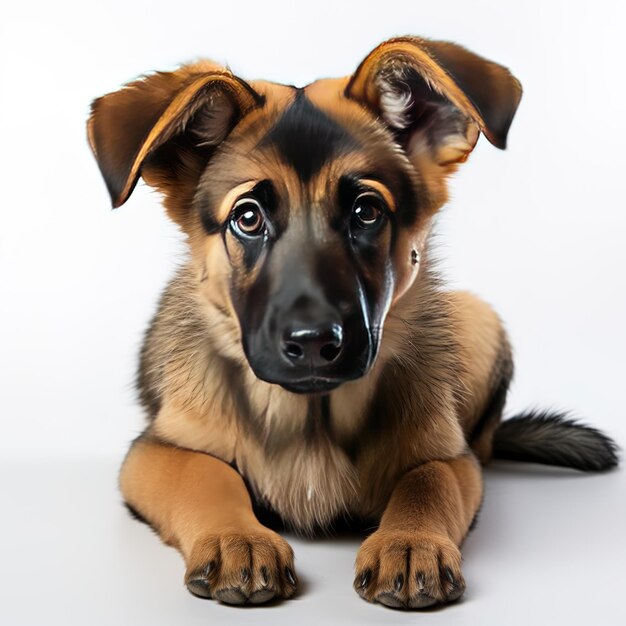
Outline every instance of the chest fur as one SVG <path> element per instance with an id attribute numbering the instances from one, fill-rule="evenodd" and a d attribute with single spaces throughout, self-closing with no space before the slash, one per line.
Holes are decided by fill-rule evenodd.
<path id="1" fill-rule="evenodd" d="M 418 404 L 411 408 L 411 419 L 399 419 L 391 413 L 392 401 L 372 402 L 371 392 L 364 384 L 347 385 L 328 396 L 307 397 L 291 394 L 275 386 L 251 380 L 247 381 L 250 392 L 246 402 L 234 402 L 220 385 L 223 395 L 195 411 L 161 410 L 154 426 L 159 437 L 182 446 L 207 452 L 235 464 L 251 486 L 256 498 L 277 512 L 288 524 L 305 532 L 327 526 L 342 513 L 365 518 L 376 517 L 381 514 L 395 484 L 402 473 L 420 463 L 433 458 L 445 458 L 460 453 L 464 445 L 463 437 L 452 411 L 434 412 L 421 416 Z"/>

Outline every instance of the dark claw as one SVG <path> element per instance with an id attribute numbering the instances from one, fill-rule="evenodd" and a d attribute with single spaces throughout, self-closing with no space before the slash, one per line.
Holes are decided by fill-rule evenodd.
<path id="1" fill-rule="evenodd" d="M 241 573 L 243 584 L 247 583 L 250 579 L 251 574 L 249 568 L 243 568 Z"/>
<path id="2" fill-rule="evenodd" d="M 444 573 L 447 580 L 454 588 L 457 584 L 453 574 L 450 568 L 449 567 L 445 567 L 444 569 Z"/>
<path id="3" fill-rule="evenodd" d="M 396 592 L 400 592 L 402 589 L 404 582 L 404 575 L 400 572 L 395 579 L 394 583 L 394 587 Z"/>
<path id="4" fill-rule="evenodd" d="M 420 572 L 416 572 L 416 580 L 419 592 L 421 593 L 424 591 L 425 583 L 425 577 L 424 573 Z"/>
<path id="5" fill-rule="evenodd" d="M 264 587 L 267 587 L 269 583 L 269 576 L 267 568 L 268 567 L 262 566 L 260 570 L 260 574 L 261 582 Z"/>
<path id="6" fill-rule="evenodd" d="M 287 580 L 292 586 L 296 586 L 296 579 L 294 574 L 291 568 L 286 566 L 285 571 L 285 575 L 287 579 Z"/>
<path id="7" fill-rule="evenodd" d="M 361 574 L 359 579 L 358 586 L 361 589 L 366 589 L 370 582 L 372 573 L 370 569 L 365 569 Z"/>
<path id="8" fill-rule="evenodd" d="M 455 577 L 450 567 L 444 567 L 442 573 L 445 578 L 447 589 L 445 589 L 446 597 L 447 601 L 455 601 L 463 595 L 465 588 L 465 584 L 462 577 L 458 578 Z"/>

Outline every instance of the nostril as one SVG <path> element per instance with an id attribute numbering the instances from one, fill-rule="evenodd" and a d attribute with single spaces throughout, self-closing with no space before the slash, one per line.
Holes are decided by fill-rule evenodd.
<path id="1" fill-rule="evenodd" d="M 286 328 L 282 336 L 280 349 L 282 356 L 295 366 L 301 367 L 306 363 L 311 367 L 323 367 L 337 360 L 342 349 L 343 341 L 343 330 L 341 325 L 335 323 L 327 324 L 308 325 L 300 324 Z"/>
<path id="2" fill-rule="evenodd" d="M 330 328 L 326 336 L 322 341 L 319 353 L 322 359 L 329 363 L 336 360 L 341 350 L 343 342 L 343 330 L 341 326 L 337 324 L 333 324 Z"/>
<path id="3" fill-rule="evenodd" d="M 300 359 L 303 355 L 303 351 L 302 347 L 298 344 L 293 342 L 287 342 L 284 347 L 285 354 L 292 359 Z"/>
<path id="4" fill-rule="evenodd" d="M 331 343 L 330 343 L 323 346 L 320 350 L 320 354 L 322 358 L 329 362 L 334 361 L 337 357 L 340 351 L 341 347 Z"/>

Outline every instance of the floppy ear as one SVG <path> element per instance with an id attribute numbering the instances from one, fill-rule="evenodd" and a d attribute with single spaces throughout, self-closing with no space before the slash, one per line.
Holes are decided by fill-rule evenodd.
<path id="1" fill-rule="evenodd" d="M 442 168 L 441 173 L 448 173 L 465 160 L 474 147 L 481 130 L 494 146 L 505 149 L 507 134 L 522 95 L 521 84 L 506 68 L 483 58 L 455 44 L 412 37 L 402 37 L 386 41 L 373 50 L 361 63 L 347 85 L 345 95 L 363 104 L 384 120 L 412 159 L 421 161 L 427 158 Z"/>
<path id="2" fill-rule="evenodd" d="M 264 98 L 249 85 L 226 70 L 209 62 L 200 62 L 169 73 L 155 73 L 127 85 L 119 91 L 104 96 L 92 102 L 91 115 L 88 121 L 88 138 L 115 207 L 121 206 L 129 197 L 140 175 L 150 184 L 165 187 L 194 168 L 194 161 L 206 163 L 206 157 L 227 135 L 240 118 L 263 102 Z"/>

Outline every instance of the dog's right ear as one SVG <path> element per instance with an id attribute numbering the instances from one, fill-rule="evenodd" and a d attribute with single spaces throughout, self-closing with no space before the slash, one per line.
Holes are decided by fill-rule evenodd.
<path id="1" fill-rule="evenodd" d="M 111 197 L 113 207 L 119 207 L 128 199 L 145 165 L 153 171 L 151 178 L 167 187 L 179 175 L 188 173 L 195 154 L 198 162 L 205 160 L 211 152 L 228 134 L 239 120 L 251 110 L 262 105 L 265 99 L 248 84 L 225 69 L 212 63 L 203 61 L 171 72 L 155 73 L 127 85 L 120 90 L 97 99 L 93 102 L 88 123 L 88 138 Z M 176 144 L 175 150 L 167 150 L 168 144 Z"/>

